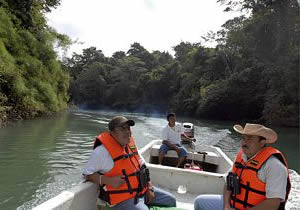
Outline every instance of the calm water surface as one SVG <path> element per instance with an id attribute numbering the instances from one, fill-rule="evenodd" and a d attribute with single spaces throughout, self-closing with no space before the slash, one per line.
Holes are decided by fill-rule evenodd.
<path id="1" fill-rule="evenodd" d="M 82 180 L 81 171 L 89 157 L 94 139 L 98 134 L 104 130 L 109 119 L 116 114 L 112 112 L 90 111 L 85 111 L 77 110 L 59 114 L 53 117 L 36 119 L 34 120 L 21 122 L 16 125 L 0 129 L 0 209 L 29 209 L 58 194 L 62 191 L 75 185 Z M 198 144 L 202 144 L 219 146 L 232 160 L 239 149 L 239 136 L 232 131 L 232 122 L 224 122 L 208 121 L 185 118 L 178 118 L 178 122 L 192 122 L 195 126 L 195 135 Z M 143 146 L 152 140 L 160 137 L 161 129 L 165 126 L 167 122 L 163 116 L 158 115 L 154 116 L 131 113 L 121 113 L 136 121 L 136 126 L 133 127 L 132 131 L 139 147 Z M 300 173 L 299 133 L 299 129 L 293 128 L 283 128 L 279 127 L 274 129 L 279 133 L 279 141 L 274 145 L 284 153 L 288 161 L 290 167 Z"/>

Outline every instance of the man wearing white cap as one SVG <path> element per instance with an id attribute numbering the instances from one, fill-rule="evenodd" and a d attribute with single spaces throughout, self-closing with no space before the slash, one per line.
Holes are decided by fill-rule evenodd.
<path id="1" fill-rule="evenodd" d="M 223 195 L 200 195 L 194 200 L 195 210 L 215 209 L 213 210 L 249 209 L 260 209 L 267 210 L 284 209 L 291 186 L 288 173 L 288 168 L 287 163 L 282 153 L 276 149 L 266 145 L 277 141 L 277 135 L 275 131 L 262 125 L 256 124 L 251 124 L 247 123 L 244 128 L 240 125 L 236 125 L 232 128 L 238 133 L 242 134 L 241 149 L 237 155 L 231 172 L 228 174 L 224 188 Z"/>
<path id="2" fill-rule="evenodd" d="M 176 199 L 172 194 L 158 188 L 152 186 L 150 179 L 149 172 L 142 157 L 139 153 L 133 137 L 131 135 L 131 131 L 130 127 L 135 125 L 134 120 L 129 120 L 123 116 L 117 116 L 112 118 L 108 124 L 109 132 L 103 132 L 97 137 L 94 143 L 94 150 L 83 172 L 87 180 L 88 180 L 100 185 L 100 192 L 99 197 L 115 210 L 123 210 L 127 209 L 136 210 L 149 210 L 147 204 L 169 206 L 176 207 Z"/>

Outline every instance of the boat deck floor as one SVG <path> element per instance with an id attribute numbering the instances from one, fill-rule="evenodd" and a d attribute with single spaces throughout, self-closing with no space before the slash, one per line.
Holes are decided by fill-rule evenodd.
<path id="1" fill-rule="evenodd" d="M 155 185 L 155 186 L 160 188 L 173 194 L 176 198 L 177 203 L 177 207 L 180 208 L 187 210 L 194 210 L 194 199 L 199 195 L 197 194 L 192 194 L 187 192 L 185 193 L 178 193 L 177 191 L 173 191 L 160 186 Z"/>
<path id="2" fill-rule="evenodd" d="M 177 202 L 177 206 L 178 208 L 182 208 L 188 210 L 194 210 L 194 199 L 198 196 L 194 194 L 184 193 L 186 194 L 180 194 L 176 192 L 177 193 L 172 193 L 175 194 Z M 181 196 L 178 196 L 179 195 Z"/>

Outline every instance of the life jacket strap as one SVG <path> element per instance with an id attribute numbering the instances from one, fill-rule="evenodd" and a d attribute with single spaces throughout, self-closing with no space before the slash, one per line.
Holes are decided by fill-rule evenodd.
<path id="1" fill-rule="evenodd" d="M 245 205 L 243 204 L 245 204 L 245 202 L 239 199 L 234 196 L 232 196 L 231 198 L 235 204 L 235 202 Z M 249 206 L 247 207 L 252 207 L 255 205 L 246 202 L 246 207 Z M 236 205 L 231 205 L 231 208 L 238 209 L 234 206 Z"/>
<path id="2" fill-rule="evenodd" d="M 138 152 L 131 152 L 133 153 L 124 154 L 126 155 L 121 155 L 113 159 L 114 162 L 119 161 L 117 160 L 125 159 L 129 158 L 138 154 Z"/>
<path id="3" fill-rule="evenodd" d="M 107 194 L 118 194 L 127 193 L 130 191 L 127 189 L 125 190 L 118 190 L 106 191 Z M 138 188 L 134 188 L 130 190 L 133 192 L 138 192 Z"/>
<path id="4" fill-rule="evenodd" d="M 141 191 L 142 193 L 145 186 L 146 188 L 145 181 L 143 183 L 141 180 L 141 174 L 144 173 L 145 173 L 146 176 L 149 175 L 145 172 L 147 168 L 142 168 L 141 171 L 134 172 L 130 174 L 126 174 L 126 172 L 124 168 L 122 171 L 124 178 L 128 187 L 128 189 L 122 190 L 108 190 L 104 191 L 103 186 L 100 186 L 100 190 L 101 192 L 99 196 L 101 199 L 109 203 L 109 195 L 112 194 L 117 194 L 128 193 L 132 194 L 132 193 L 136 192 L 136 194 L 134 198 L 134 203 L 137 204 L 138 200 L 138 198 L 144 196 L 144 193 L 141 194 Z M 135 176 L 138 178 L 139 182 L 138 188 L 132 188 L 129 181 L 128 177 L 132 177 L 130 176 Z M 144 178 L 145 179 L 146 177 L 144 177 Z"/>
<path id="5" fill-rule="evenodd" d="M 245 185 L 240 183 L 240 185 L 241 187 L 246 189 L 246 191 L 250 191 L 255 193 L 258 194 L 262 195 L 266 195 L 266 192 L 258 190 L 255 189 L 250 187 L 249 185 Z"/>
<path id="6" fill-rule="evenodd" d="M 242 162 L 236 162 L 234 163 L 236 168 L 247 169 L 252 170 L 256 172 L 259 170 L 256 168 L 250 167 L 252 166 L 246 166 L 241 163 Z"/>
<path id="7" fill-rule="evenodd" d="M 122 173 L 123 173 L 126 184 L 127 184 L 129 193 L 132 194 L 133 193 L 131 185 L 129 181 L 128 176 L 126 173 L 125 169 L 122 169 Z"/>

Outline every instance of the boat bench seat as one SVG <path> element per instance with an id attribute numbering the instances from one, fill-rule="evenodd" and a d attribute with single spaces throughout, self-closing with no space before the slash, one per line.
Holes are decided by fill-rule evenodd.
<path id="1" fill-rule="evenodd" d="M 205 160 L 203 161 L 209 163 L 213 164 L 218 165 L 219 163 L 220 158 L 219 155 L 213 152 L 209 151 L 204 151 L 208 154 L 200 154 L 195 152 L 194 154 L 194 156 L 190 150 L 187 157 L 187 159 L 191 159 L 201 161 Z M 159 154 L 159 149 L 161 145 L 153 145 L 151 149 L 150 155 L 153 157 L 158 156 Z M 178 156 L 175 150 L 169 150 L 165 157 L 177 158 Z"/>

